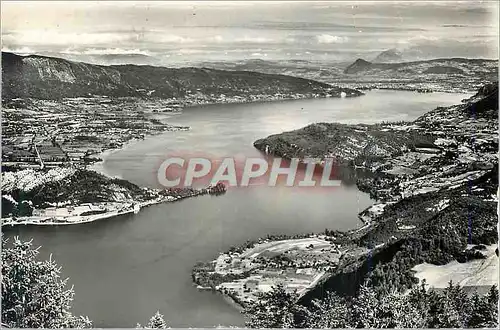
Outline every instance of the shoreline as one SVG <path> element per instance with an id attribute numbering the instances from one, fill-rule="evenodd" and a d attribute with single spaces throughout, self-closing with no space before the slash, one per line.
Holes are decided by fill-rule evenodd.
<path id="1" fill-rule="evenodd" d="M 99 153 L 93 155 L 100 159 L 100 160 L 93 163 L 84 167 L 88 170 L 94 171 L 103 175 L 111 178 L 124 179 L 118 175 L 113 175 L 105 170 L 104 164 L 107 159 L 112 155 L 131 146 L 132 146 L 151 137 L 163 134 L 163 133 L 170 132 L 185 131 L 186 129 L 175 126 L 172 126 L 173 129 L 162 131 L 155 134 L 149 134 L 140 139 L 141 138 L 133 138 L 123 143 L 121 147 L 115 148 L 109 148 L 103 150 Z"/>
<path id="2" fill-rule="evenodd" d="M 144 140 L 145 139 L 141 139 L 133 138 L 124 143 L 118 148 L 113 148 L 105 149 L 99 153 L 94 156 L 100 158 L 100 160 L 87 166 L 86 169 L 91 170 L 111 178 L 115 178 L 122 179 L 119 175 L 112 175 L 105 170 L 104 165 L 105 161 L 113 154 Z M 147 137 L 154 136 L 152 135 L 148 135 Z"/>
<path id="3" fill-rule="evenodd" d="M 162 203 L 167 202 L 174 202 L 183 198 L 177 198 L 173 197 L 170 200 L 166 198 L 162 199 L 158 199 L 153 201 L 148 201 L 139 203 L 139 208 L 137 209 L 134 208 L 123 211 L 112 211 L 100 214 L 87 216 L 80 216 L 58 217 L 42 217 L 38 216 L 32 217 L 22 217 L 18 219 L 28 218 L 35 218 L 39 221 L 31 220 L 20 222 L 9 222 L 5 223 L 6 220 L 13 219 L 11 218 L 2 218 L 2 226 L 10 226 L 12 227 L 22 225 L 52 226 L 67 225 L 74 225 L 88 223 L 111 218 L 126 214 L 137 213 L 144 207 L 148 207 L 148 206 Z M 73 218 L 77 220 L 82 218 L 85 220 L 75 221 L 69 221 L 64 219 Z M 51 221 L 41 222 L 46 219 L 53 219 L 57 221 Z"/>
<path id="4" fill-rule="evenodd" d="M 241 313 L 244 313 L 245 309 L 245 307 L 239 300 L 232 296 L 231 295 L 225 294 L 217 290 L 216 289 L 216 293 L 222 296 L 223 300 L 225 301 L 231 306 Z"/>
<path id="5" fill-rule="evenodd" d="M 24 225 L 49 226 L 71 225 L 75 225 L 93 222 L 100 220 L 108 219 L 127 214 L 134 214 L 139 213 L 141 209 L 154 205 L 165 203 L 173 203 L 187 198 L 208 195 L 216 195 L 221 193 L 216 190 L 216 187 L 206 187 L 208 188 L 193 189 L 190 194 L 173 196 L 171 195 L 162 196 L 151 200 L 145 201 L 132 205 L 132 208 L 118 211 L 116 210 L 95 215 L 83 216 L 79 215 L 63 217 L 44 217 L 40 216 L 22 217 L 17 219 L 26 219 L 26 221 L 12 221 L 12 217 L 6 218 L 1 218 L 1 227 L 6 226 L 10 226 L 12 227 Z M 57 221 L 51 221 L 39 222 L 47 219 L 53 219 Z M 74 219 L 77 221 L 68 221 L 68 219 Z"/>
<path id="6" fill-rule="evenodd" d="M 269 103 L 278 102 L 288 102 L 308 100 L 323 99 L 343 99 L 339 96 L 320 96 L 316 97 L 312 97 L 296 98 L 288 98 L 265 100 L 246 101 L 224 102 L 190 104 L 183 106 L 180 110 L 175 112 L 182 112 L 183 109 L 189 109 L 207 106 L 225 105 L 229 105 L 250 104 Z M 346 96 L 345 99 L 360 97 L 366 96 L 366 92 L 370 92 L 375 90 L 384 91 L 395 91 L 413 93 L 422 94 L 425 92 L 422 92 L 416 89 L 394 88 L 375 87 L 371 88 L 359 87 L 356 88 L 352 87 L 341 87 L 339 88 L 354 89 L 359 91 L 363 94 L 357 95 Z M 464 94 L 471 95 L 475 93 L 475 90 L 471 89 L 472 90 L 459 90 L 453 91 L 445 90 L 441 90 L 426 92 L 425 93 L 429 94 Z"/>
<path id="7" fill-rule="evenodd" d="M 192 278 L 195 285 L 200 289 L 213 290 L 243 309 L 257 299 L 260 292 L 268 291 L 270 287 L 283 282 L 284 273 L 289 274 L 286 281 L 291 285 L 287 290 L 294 291 L 297 295 L 297 300 L 301 299 L 322 282 L 330 277 L 332 268 L 340 259 L 344 249 L 340 249 L 340 245 L 332 244 L 327 236 L 318 234 L 308 234 L 301 237 L 269 237 L 254 243 L 248 242 L 228 252 L 220 253 L 218 258 L 209 262 L 198 264 L 192 269 Z M 286 253 L 291 264 L 282 264 L 278 261 L 267 258 L 269 254 Z M 214 272 L 219 275 L 214 278 L 211 276 Z"/>
<path id="8" fill-rule="evenodd" d="M 338 96 L 329 95 L 317 96 L 293 97 L 289 97 L 274 99 L 267 99 L 245 100 L 240 100 L 225 102 L 217 102 L 197 103 L 193 103 L 184 105 L 180 112 L 185 108 L 192 108 L 206 106 L 224 105 L 239 104 L 255 104 L 262 103 L 283 102 L 287 102 L 305 100 L 337 98 L 339 99 L 344 98 L 350 98 L 361 97 L 365 95 L 365 93 L 359 89 L 346 87 L 334 86 L 343 89 L 351 89 L 356 90 L 362 94 L 356 95 L 348 95 L 344 97 Z"/>
<path id="9" fill-rule="evenodd" d="M 87 216 L 88 218 L 82 221 L 68 222 L 59 221 L 55 222 L 54 221 L 50 222 L 39 222 L 32 220 L 33 221 L 15 222 L 9 222 L 5 223 L 4 221 L 12 218 L 2 218 L 2 227 L 7 226 L 13 227 L 18 226 L 25 225 L 48 226 L 73 225 L 88 223 L 111 218 L 131 213 L 134 211 L 132 210 L 126 210 L 128 211 L 113 213 L 115 212 L 109 212 L 101 215 L 95 216 Z M 49 217 L 37 217 L 41 220 L 46 219 L 54 219 Z M 81 216 L 74 216 L 77 217 L 83 217 Z M 32 218 L 31 216 L 27 218 Z"/>

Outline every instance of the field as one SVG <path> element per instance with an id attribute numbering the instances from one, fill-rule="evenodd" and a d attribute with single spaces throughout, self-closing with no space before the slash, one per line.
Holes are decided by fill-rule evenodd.
<path id="1" fill-rule="evenodd" d="M 223 253 L 214 262 L 214 274 L 225 276 L 230 275 L 240 275 L 240 278 L 218 284 L 216 289 L 230 295 L 241 304 L 256 300 L 260 293 L 269 291 L 275 285 L 282 283 L 287 291 L 296 293 L 301 296 L 314 286 L 338 263 L 341 253 L 338 247 L 320 236 L 312 236 L 308 238 L 271 241 L 260 243 L 239 253 Z"/>
<path id="2" fill-rule="evenodd" d="M 463 263 L 453 261 L 445 265 L 434 265 L 425 263 L 417 265 L 412 269 L 416 271 L 415 276 L 420 280 L 425 279 L 427 284 L 432 287 L 439 289 L 447 287 L 450 280 L 453 280 L 453 283 L 466 287 L 476 288 L 479 292 L 483 287 L 488 289 L 493 285 L 498 285 L 499 259 L 495 252 L 497 245 L 495 244 L 487 247 L 484 252 L 486 259 L 478 259 Z"/>

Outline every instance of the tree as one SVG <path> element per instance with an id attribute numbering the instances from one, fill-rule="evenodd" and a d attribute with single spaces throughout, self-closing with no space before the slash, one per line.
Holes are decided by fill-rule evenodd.
<path id="1" fill-rule="evenodd" d="M 143 327 L 139 324 L 137 324 L 136 328 L 153 329 L 167 329 L 168 327 L 165 320 L 164 321 L 164 317 L 158 310 L 150 319 L 145 327 Z"/>
<path id="2" fill-rule="evenodd" d="M 476 293 L 470 297 L 465 292 L 463 288 L 450 282 L 449 286 L 440 293 L 432 289 L 427 290 L 424 280 L 420 285 L 404 293 L 396 290 L 378 292 L 367 282 L 361 286 L 357 295 L 351 298 L 340 297 L 333 292 L 329 292 L 321 299 L 313 299 L 307 307 L 296 304 L 296 295 L 286 293 L 283 286 L 278 286 L 266 294 L 247 311 L 250 315 L 251 319 L 247 326 L 263 328 L 285 328 L 289 327 L 306 328 L 442 328 L 446 327 L 475 328 L 498 328 L 498 290 L 494 285 L 487 295 L 480 296 Z"/>
<path id="3" fill-rule="evenodd" d="M 469 321 L 467 326 L 470 328 L 493 328 L 498 326 L 498 291 L 496 286 L 492 286 L 488 294 L 484 296 L 480 296 L 475 292 L 471 299 L 471 309 Z"/>
<path id="4" fill-rule="evenodd" d="M 15 237 L 11 248 L 6 246 L 7 241 L 2 238 L 2 299 L 1 303 L 2 309 L 2 323 L 9 327 L 22 328 L 84 328 L 91 327 L 92 323 L 87 317 L 76 317 L 70 311 L 74 293 L 73 288 L 66 289 L 68 279 L 61 279 L 61 269 L 52 259 L 41 261 L 36 259 L 39 253 L 38 249 L 32 249 L 32 241 L 24 242 Z"/>
<path id="5" fill-rule="evenodd" d="M 250 316 L 250 320 L 247 322 L 247 326 L 254 328 L 284 328 L 301 327 L 301 321 L 307 319 L 307 309 L 304 307 L 296 304 L 297 297 L 296 294 L 286 292 L 285 287 L 280 283 L 270 291 L 262 294 L 258 300 L 245 309 L 245 313 Z"/>
<path id="6" fill-rule="evenodd" d="M 493 285 L 489 291 L 489 292 L 485 299 L 488 303 L 489 309 L 488 318 L 484 327 L 498 327 L 498 323 L 499 319 L 498 320 L 499 302 L 499 293 L 498 289 L 496 285 Z"/>
<path id="7" fill-rule="evenodd" d="M 472 308 L 468 324 L 468 327 L 472 328 L 485 327 L 491 327 L 487 325 L 489 320 L 489 307 L 487 301 L 481 297 L 475 292 L 472 297 Z"/>
<path id="8" fill-rule="evenodd" d="M 331 292 L 328 292 L 325 298 L 321 299 L 314 299 L 311 303 L 310 312 L 306 326 L 308 328 L 319 328 L 323 329 L 328 328 L 344 328 L 351 327 L 352 319 L 351 321 L 350 307 L 346 300 Z"/>
<path id="9" fill-rule="evenodd" d="M 410 290 L 407 296 L 409 302 L 414 309 L 418 312 L 420 317 L 424 320 L 425 324 L 421 327 L 428 327 L 427 323 L 429 319 L 429 301 L 430 297 L 434 291 L 428 291 L 426 285 L 426 281 L 424 278 L 419 285 Z"/>
<path id="10" fill-rule="evenodd" d="M 489 304 L 496 309 L 498 308 L 499 300 L 499 293 L 498 289 L 496 285 L 493 285 L 490 289 L 487 295 L 487 299 Z"/>
<path id="11" fill-rule="evenodd" d="M 375 328 L 380 327 L 380 320 L 377 316 L 377 312 L 379 308 L 379 301 L 374 290 L 366 284 L 365 284 L 360 287 L 358 295 L 355 299 L 352 309 L 353 314 L 354 326 L 360 328 Z"/>
<path id="12" fill-rule="evenodd" d="M 413 304 L 409 295 L 402 294 L 394 290 L 394 291 L 382 296 L 380 299 L 379 311 L 377 312 L 377 316 L 379 319 L 379 327 L 392 328 L 422 328 L 426 326 L 425 314 L 426 313 L 419 309 L 417 305 Z"/>
<path id="13" fill-rule="evenodd" d="M 443 290 L 441 301 L 441 305 L 442 307 L 440 315 L 438 317 L 439 323 L 439 327 L 452 328 L 462 328 L 467 327 L 468 319 L 470 317 L 471 305 L 466 293 L 460 285 L 453 285 L 452 281 L 450 281 L 448 287 Z"/>

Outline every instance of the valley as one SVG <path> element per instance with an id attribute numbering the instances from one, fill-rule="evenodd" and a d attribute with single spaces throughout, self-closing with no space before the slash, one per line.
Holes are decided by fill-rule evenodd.
<path id="1" fill-rule="evenodd" d="M 354 86 L 339 78 L 339 87 L 283 76 L 275 77 L 285 92 L 268 93 L 265 86 L 242 84 L 229 72 L 229 85 L 212 93 L 208 84 L 196 82 L 198 93 L 190 93 L 185 81 L 169 85 L 159 95 L 148 86 L 131 84 L 126 79 L 129 66 L 108 69 L 94 66 L 85 69 L 102 75 L 92 92 L 78 93 L 82 64 L 43 59 L 25 63 L 28 71 L 18 70 L 16 74 L 36 74 L 29 81 L 38 85 L 3 101 L 4 112 L 2 194 L 2 223 L 12 233 L 27 231 L 12 225 L 26 224 L 47 226 L 85 223 L 93 233 L 103 226 L 117 229 L 113 224 L 90 224 L 112 217 L 126 220 L 130 218 L 155 223 L 149 235 L 164 237 L 163 220 L 168 213 L 169 223 L 184 219 L 184 205 L 199 205 L 211 214 L 209 221 L 229 232 L 231 245 L 220 245 L 221 238 L 213 233 L 204 238 L 187 230 L 191 243 L 179 242 L 188 255 L 182 274 L 172 274 L 179 281 L 191 277 L 198 287 L 183 286 L 190 294 L 186 300 L 214 291 L 223 293 L 244 307 L 252 306 L 266 292 L 283 283 L 286 293 L 298 295 L 297 304 L 305 304 L 329 291 L 353 296 L 363 279 L 370 277 L 377 287 L 407 289 L 417 281 L 412 268 L 422 264 L 447 264 L 459 259 L 461 265 L 482 258 L 482 252 L 476 252 L 475 246 L 495 243 L 495 228 L 497 145 L 495 110 L 496 85 L 487 85 L 471 98 L 453 107 L 446 99 L 460 100 L 452 92 L 470 90 L 480 82 L 462 79 L 458 70 L 432 70 L 424 75 L 443 82 L 433 87 L 430 79 L 416 89 L 406 80 L 397 80 L 395 89 L 422 90 L 431 87 L 433 93 L 385 92 L 386 84 L 379 78 L 374 90 L 363 82 L 362 76 L 398 75 L 399 70 L 424 70 L 447 63 L 419 63 L 413 67 L 380 65 L 339 74 L 356 75 Z M 149 176 L 162 155 L 159 150 L 170 151 L 193 147 L 193 141 L 202 141 L 200 148 L 220 155 L 237 151 L 252 156 L 264 153 L 266 157 L 334 159 L 346 173 L 338 173 L 345 186 L 322 197 L 290 191 L 277 200 L 275 190 L 233 191 L 225 196 L 209 200 L 201 197 L 191 202 L 170 203 L 184 198 L 211 194 L 209 189 L 160 190 Z M 240 217 L 243 211 L 248 222 L 245 234 L 236 234 L 240 225 L 230 225 L 230 219 Z M 112 167 L 124 179 L 112 178 L 89 169 L 98 161 L 104 172 Z M 51 97 L 37 90 L 53 80 L 62 82 Z M 108 78 L 113 69 L 124 75 L 117 88 Z M 304 224 L 304 211 L 317 212 L 313 225 Z M 202 253 L 196 248 L 203 239 L 210 239 L 211 247 Z M 367 112 L 366 117 L 377 119 L 361 124 L 359 108 Z M 132 232 L 124 231 L 122 235 L 136 235 L 143 227 L 136 223 Z M 187 217 L 192 220 L 200 217 L 194 206 Z M 89 299 L 81 308 L 97 315 L 98 311 L 88 305 Z M 205 308 L 203 319 L 192 324 L 203 325 L 211 309 Z M 424 114 L 421 107 L 443 105 Z M 484 272 L 492 272 L 499 266 L 493 261 Z M 53 234 L 48 230 L 40 235 L 43 242 Z M 332 221 L 330 211 L 333 202 L 337 217 Z M 405 112 L 397 108 L 397 101 L 408 97 L 401 105 Z M 174 318 L 180 307 L 176 306 L 169 315 Z M 454 223 L 449 219 L 464 218 L 468 221 Z M 470 62 L 464 62 L 463 74 L 477 71 L 465 71 Z M 152 253 L 153 260 L 162 260 L 163 256 Z M 32 71 L 49 60 L 48 66 Z M 80 284 L 86 282 L 73 272 Z M 367 88 L 365 93 L 350 88 Z M 260 220 L 258 230 L 251 224 Z M 387 99 L 394 109 L 384 106 Z M 159 267 L 170 275 L 173 270 Z M 210 262 L 219 251 L 226 251 Z M 250 116 L 260 120 L 251 124 Z M 158 292 L 156 304 L 163 298 Z M 110 157 L 103 155 L 117 149 Z M 268 225 L 269 214 L 275 214 Z M 103 255 L 113 254 L 109 248 Z"/>

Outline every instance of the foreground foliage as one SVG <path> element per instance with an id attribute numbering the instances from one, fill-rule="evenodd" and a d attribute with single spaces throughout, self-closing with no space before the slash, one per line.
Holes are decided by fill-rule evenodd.
<path id="1" fill-rule="evenodd" d="M 372 287 L 366 284 L 361 287 L 357 295 L 351 299 L 341 297 L 331 292 L 327 293 L 323 299 L 315 299 L 307 307 L 296 303 L 296 296 L 285 291 L 283 285 L 278 285 L 271 291 L 263 294 L 260 300 L 247 308 L 246 312 L 250 318 L 246 325 L 255 328 L 269 327 L 276 328 L 425 328 L 496 328 L 498 324 L 498 289 L 494 285 L 487 295 L 481 296 L 476 293 L 468 296 L 463 288 L 450 282 L 449 286 L 440 292 L 426 288 L 425 282 L 419 286 L 405 293 L 394 291 L 387 293 L 379 293 Z"/>
<path id="2" fill-rule="evenodd" d="M 167 329 L 168 327 L 163 315 L 158 310 L 150 319 L 146 325 L 144 327 L 138 323 L 136 327 L 138 329 Z"/>
<path id="3" fill-rule="evenodd" d="M 450 282 L 449 286 L 440 292 L 426 288 L 425 282 L 420 285 L 404 293 L 395 290 L 388 292 L 381 291 L 366 283 L 361 286 L 357 294 L 352 298 L 347 298 L 328 292 L 320 299 L 314 299 L 307 305 L 297 304 L 297 296 L 293 293 L 287 292 L 283 285 L 278 285 L 269 292 L 263 293 L 260 299 L 245 310 L 249 317 L 248 326 L 256 328 L 441 328 L 493 328 L 498 326 L 498 290 L 494 285 L 487 295 L 481 296 L 476 293 L 468 295 L 463 288 Z M 41 261 L 37 259 L 38 249 L 32 249 L 32 242 L 23 242 L 15 237 L 10 247 L 5 245 L 6 241 L 2 240 L 2 326 L 20 328 L 89 328 L 93 323 L 86 317 L 73 315 L 70 311 L 74 293 L 73 288 L 67 289 L 67 279 L 61 279 L 61 270 L 52 259 Z M 168 328 L 163 316 L 158 310 L 143 328 L 139 323 L 137 328 L 154 329 L 163 329 Z"/>
<path id="4" fill-rule="evenodd" d="M 61 279 L 61 270 L 53 260 L 45 260 L 41 261 L 37 259 L 38 249 L 33 249 L 31 241 L 23 242 L 15 238 L 11 247 L 6 246 L 6 241 L 2 239 L 2 299 L 1 304 L 2 310 L 1 314 L 3 326 L 19 328 L 87 328 L 93 325 L 87 317 L 73 315 L 70 311 L 74 293 L 73 288 L 66 289 L 68 279 Z"/>
<path id="5" fill-rule="evenodd" d="M 61 268 L 52 260 L 38 260 L 37 257 L 39 253 L 38 249 L 33 249 L 31 241 L 24 242 L 15 237 L 9 247 L 6 240 L 2 239 L 2 292 L 1 311 L 2 327 L 19 328 L 91 328 L 93 324 L 88 317 L 80 316 L 74 316 L 70 311 L 74 293 L 73 288 L 67 289 L 67 279 L 61 279 Z M 154 329 L 164 329 L 168 328 L 163 316 L 158 310 L 144 327 L 137 323 L 137 328 Z"/>

